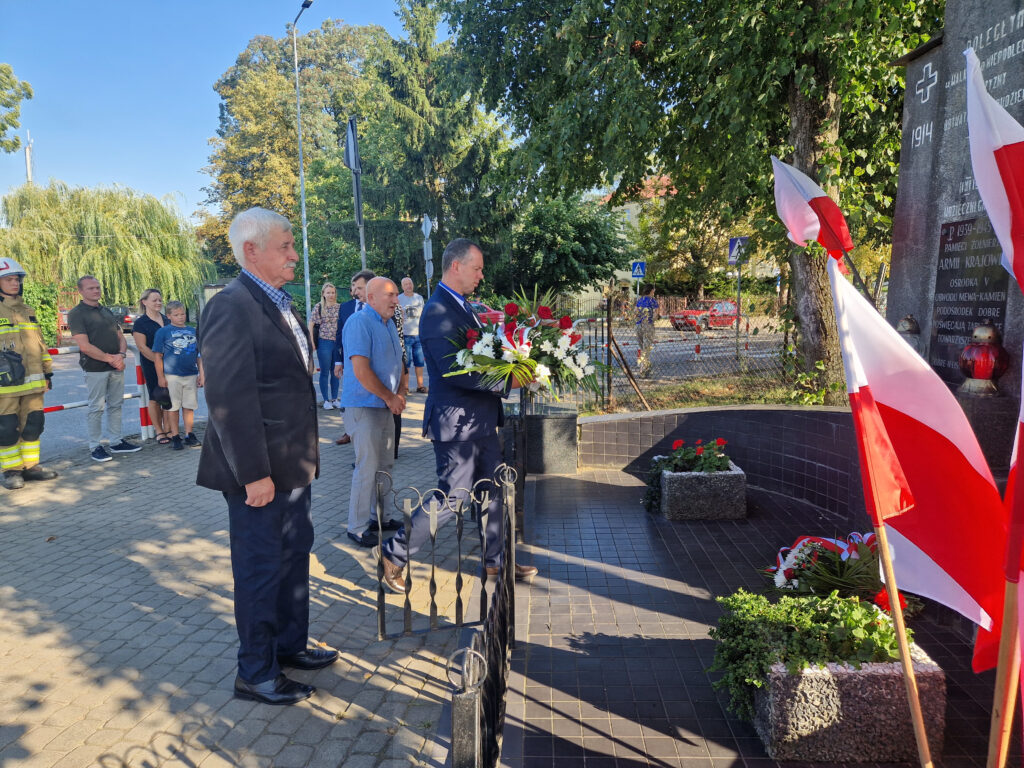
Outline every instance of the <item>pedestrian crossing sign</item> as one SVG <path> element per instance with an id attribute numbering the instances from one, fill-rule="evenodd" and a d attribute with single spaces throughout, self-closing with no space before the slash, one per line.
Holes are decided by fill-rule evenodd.
<path id="1" fill-rule="evenodd" d="M 641 279 L 645 278 L 646 268 L 646 261 L 632 261 L 631 277 L 634 279 Z"/>

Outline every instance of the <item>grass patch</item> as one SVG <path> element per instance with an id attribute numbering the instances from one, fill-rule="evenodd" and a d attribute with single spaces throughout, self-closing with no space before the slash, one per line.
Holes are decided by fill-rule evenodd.
<path id="1" fill-rule="evenodd" d="M 727 375 L 689 379 L 676 383 L 646 387 L 641 384 L 643 394 L 654 411 L 686 407 L 698 407 L 759 404 L 792 404 L 792 385 L 782 380 L 781 376 L 768 377 L 732 376 Z M 597 415 L 603 413 L 634 411 L 644 407 L 632 389 L 617 389 L 613 407 L 606 409 L 589 408 L 581 411 L 581 415 Z"/>

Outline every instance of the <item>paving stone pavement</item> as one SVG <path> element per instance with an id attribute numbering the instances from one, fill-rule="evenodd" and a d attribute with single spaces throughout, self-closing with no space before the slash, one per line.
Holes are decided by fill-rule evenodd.
<path id="1" fill-rule="evenodd" d="M 369 553 L 345 537 L 353 451 L 332 442 L 341 432 L 341 415 L 321 410 L 321 476 L 312 487 L 312 511 L 316 534 L 311 565 L 310 638 L 339 650 L 342 659 L 322 671 L 289 673 L 319 689 L 312 699 L 292 707 L 272 707 L 232 698 L 237 640 L 234 628 L 226 508 L 221 495 L 194 485 L 199 449 L 176 452 L 148 441 L 142 451 L 99 465 L 83 454 L 48 463 L 61 472 L 60 480 L 0 494 L 0 767 L 9 768 L 72 766 L 321 766 L 355 768 L 444 763 L 448 746 L 438 727 L 451 692 L 444 673 L 446 660 L 458 642 L 458 630 L 446 629 L 378 642 L 376 566 Z M 424 489 L 437 485 L 433 452 L 419 434 L 424 395 L 413 396 L 406 414 L 395 482 Z M 442 622 L 451 623 L 454 606 L 453 563 L 454 525 L 439 532 L 439 599 Z M 400 597 L 388 596 L 388 633 L 401 630 Z M 426 587 L 413 600 L 415 628 L 426 627 Z M 471 557 L 470 568 L 478 568 L 478 543 L 466 541 Z M 466 579 L 467 616 L 475 580 Z M 424 579 L 428 567 L 419 565 L 413 574 Z"/>

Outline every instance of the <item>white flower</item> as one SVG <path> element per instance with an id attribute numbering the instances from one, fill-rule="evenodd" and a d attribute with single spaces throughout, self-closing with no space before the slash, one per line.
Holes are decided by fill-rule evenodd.
<path id="1" fill-rule="evenodd" d="M 538 364 L 535 370 L 535 374 L 536 378 L 542 380 L 550 378 L 551 374 L 550 369 L 546 366 L 542 364 Z"/>
<path id="2" fill-rule="evenodd" d="M 587 365 L 584 369 L 584 374 L 586 375 L 590 375 L 594 373 L 596 368 L 592 365 Z"/>
<path id="3" fill-rule="evenodd" d="M 552 353 L 555 348 L 547 339 L 541 343 L 540 348 L 543 352 Z"/>
<path id="4" fill-rule="evenodd" d="M 562 361 L 567 361 L 567 356 L 565 350 L 560 347 L 554 350 L 553 355 L 557 360 Z"/>
<path id="5" fill-rule="evenodd" d="M 485 344 L 480 339 L 474 347 L 473 353 L 485 357 L 493 359 L 494 357 L 494 353 L 491 343 Z"/>
<path id="6" fill-rule="evenodd" d="M 570 345 L 570 341 L 568 335 L 562 335 L 559 339 L 557 343 L 558 348 L 562 350 L 567 350 Z"/>
<path id="7" fill-rule="evenodd" d="M 514 362 L 516 357 L 513 350 L 505 348 L 502 353 L 502 360 L 506 362 Z"/>
<path id="8" fill-rule="evenodd" d="M 576 364 L 582 367 L 586 366 L 590 359 L 587 353 L 583 352 L 576 355 Z"/>
<path id="9" fill-rule="evenodd" d="M 470 359 L 472 353 L 469 349 L 464 349 L 459 351 L 456 355 L 456 364 L 461 367 L 465 367 L 468 363 Z"/>

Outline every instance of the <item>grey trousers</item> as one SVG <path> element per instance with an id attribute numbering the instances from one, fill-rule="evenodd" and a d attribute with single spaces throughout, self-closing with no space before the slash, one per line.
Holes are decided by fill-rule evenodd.
<path id="1" fill-rule="evenodd" d="M 346 425 L 355 453 L 355 465 L 351 482 L 349 517 L 347 531 L 359 536 L 371 526 L 371 520 L 376 522 L 376 471 L 392 472 L 394 464 L 395 426 L 393 414 L 387 407 L 350 407 L 346 407 Z M 388 520 L 399 516 L 390 501 L 384 508 L 383 519 Z"/>
<path id="2" fill-rule="evenodd" d="M 88 396 L 87 426 L 90 452 L 99 446 L 102 436 L 102 425 L 104 409 L 107 413 L 107 430 L 110 444 L 115 445 L 122 441 L 122 408 L 124 389 L 124 372 L 114 370 L 102 372 L 85 372 Z"/>

